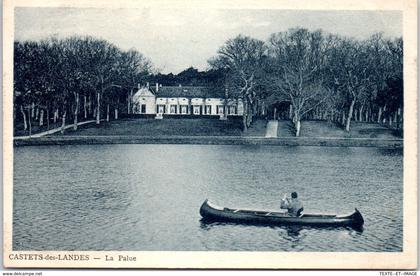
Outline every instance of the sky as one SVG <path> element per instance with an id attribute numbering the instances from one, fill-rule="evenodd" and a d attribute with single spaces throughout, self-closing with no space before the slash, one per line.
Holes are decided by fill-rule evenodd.
<path id="1" fill-rule="evenodd" d="M 216 9 L 167 9 L 147 8 L 137 9 L 59 8 L 20 7 L 15 9 L 15 40 L 39 40 L 50 36 L 67 37 L 73 35 L 90 35 L 107 40 L 125 51 L 133 47 L 150 59 L 157 70 L 163 73 L 171 72 L 175 74 L 191 66 L 201 70 L 208 69 L 207 60 L 217 54 L 217 50 L 223 45 L 225 41 L 240 34 L 246 35 L 266 41 L 272 33 L 280 32 L 295 27 L 302 27 L 312 30 L 321 29 L 325 32 L 337 34 L 358 39 L 364 39 L 376 32 L 383 32 L 386 37 L 402 37 L 402 13 L 397 11 L 310 11 L 306 10 Z"/>

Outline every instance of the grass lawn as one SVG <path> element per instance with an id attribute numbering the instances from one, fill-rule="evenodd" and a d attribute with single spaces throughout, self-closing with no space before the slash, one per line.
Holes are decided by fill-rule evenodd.
<path id="1" fill-rule="evenodd" d="M 32 135 L 38 133 L 50 130 L 61 126 L 61 121 L 57 121 L 56 123 L 51 122 L 48 130 L 47 125 L 45 121 L 43 126 L 39 126 L 39 121 L 34 121 L 36 122 L 32 122 L 32 126 L 31 129 Z M 29 134 L 29 125 L 28 128 L 25 132 L 23 123 L 19 123 L 18 125 L 14 126 L 14 136 L 28 136 Z"/>
<path id="2" fill-rule="evenodd" d="M 263 119 L 255 119 L 255 120 L 251 125 L 246 132 L 242 133 L 242 136 L 251 137 L 265 137 L 267 124 L 267 121 Z"/>
<path id="3" fill-rule="evenodd" d="M 171 118 L 167 118 L 160 120 L 135 118 L 137 119 L 123 119 L 107 122 L 102 122 L 99 126 L 92 124 L 81 126 L 76 132 L 71 129 L 66 130 L 65 135 L 96 136 L 231 136 L 254 137 L 265 137 L 267 121 L 262 119 L 256 119 L 246 133 L 241 131 L 242 122 L 240 118 L 230 119 L 226 121 L 221 121 L 217 119 L 205 118 L 199 118 L 189 119 L 181 118 L 177 119 Z M 301 137 L 328 137 L 351 138 L 372 138 L 387 139 L 402 138 L 394 134 L 394 130 L 387 128 L 375 123 L 370 123 L 352 122 L 351 126 L 351 130 L 348 134 L 341 126 L 324 121 L 302 121 L 301 132 Z M 278 137 L 294 137 L 294 129 L 291 121 L 279 121 L 278 130 Z M 61 135 L 61 133 L 57 133 L 53 135 Z"/>
<path id="4" fill-rule="evenodd" d="M 369 138 L 388 139 L 401 138 L 396 135 L 394 130 L 385 127 L 375 123 L 351 122 L 350 132 L 348 133 L 341 127 L 335 124 L 330 123 L 325 121 L 301 121 L 301 137 L 324 137 L 357 138 Z M 294 129 L 292 123 L 289 121 L 279 121 L 278 137 L 294 137 Z"/>
<path id="5" fill-rule="evenodd" d="M 81 127 L 76 131 L 68 130 L 64 135 L 76 135 L 87 136 L 94 135 L 103 136 L 118 135 L 122 136 L 126 135 L 141 136 L 244 136 L 265 136 L 265 124 L 258 121 L 254 123 L 247 133 L 242 133 L 241 128 L 241 120 L 237 119 L 230 119 L 226 121 L 221 121 L 217 119 L 210 119 L 206 118 L 198 119 L 179 119 L 167 118 L 162 120 L 148 119 L 123 119 L 115 121 L 103 122 L 98 126 L 93 124 Z"/>

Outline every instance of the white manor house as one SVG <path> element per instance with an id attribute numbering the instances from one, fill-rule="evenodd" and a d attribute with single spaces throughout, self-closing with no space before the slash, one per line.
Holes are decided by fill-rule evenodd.
<path id="1" fill-rule="evenodd" d="M 134 94 L 132 99 L 133 105 L 133 114 L 156 115 L 156 119 L 160 119 L 167 115 L 184 115 L 207 116 L 216 116 L 223 117 L 226 108 L 227 116 L 239 116 L 243 115 L 243 103 L 241 99 L 227 99 L 226 106 L 224 91 L 212 87 L 202 86 L 164 86 L 157 84 L 152 88 L 148 85 L 138 88 L 138 91 Z"/>

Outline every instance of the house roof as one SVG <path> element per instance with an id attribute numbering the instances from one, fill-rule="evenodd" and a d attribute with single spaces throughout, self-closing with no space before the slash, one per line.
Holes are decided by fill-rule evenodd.
<path id="1" fill-rule="evenodd" d="M 151 88 L 152 92 L 158 97 L 175 97 L 198 98 L 224 98 L 224 93 L 223 89 L 213 87 L 199 86 L 161 86 L 156 93 L 155 88 Z"/>
<path id="2" fill-rule="evenodd" d="M 138 89 L 136 93 L 135 94 L 135 95 L 146 96 L 154 96 L 153 92 L 149 89 L 145 87 L 141 87 L 143 88 Z"/>

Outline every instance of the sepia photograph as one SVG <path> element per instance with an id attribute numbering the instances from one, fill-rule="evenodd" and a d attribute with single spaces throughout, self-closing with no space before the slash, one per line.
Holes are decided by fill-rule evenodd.
<path id="1" fill-rule="evenodd" d="M 406 29 L 416 23 L 416 2 L 408 0 L 398 2 L 354 1 L 330 2 L 244 1 L 209 2 L 205 1 L 72 2 L 52 1 L 5 1 L 4 84 L 4 234 L 4 263 L 12 267 L 262 268 L 417 268 L 417 104 L 416 29 Z"/>

